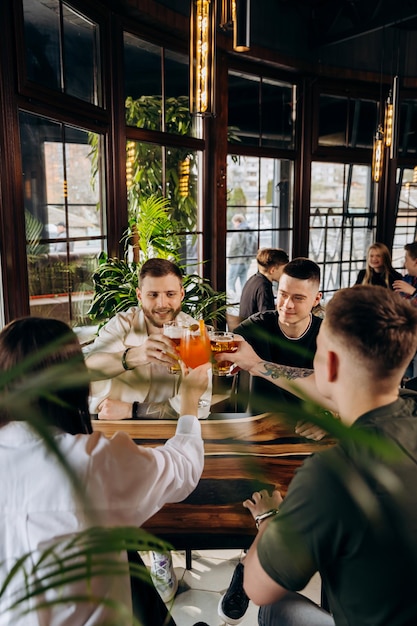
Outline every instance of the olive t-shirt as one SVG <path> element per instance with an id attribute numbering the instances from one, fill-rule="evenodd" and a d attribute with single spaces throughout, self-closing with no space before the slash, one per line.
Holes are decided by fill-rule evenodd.
<path id="1" fill-rule="evenodd" d="M 352 427 L 352 431 L 364 430 L 389 440 L 397 449 L 398 461 L 384 462 L 379 453 L 360 443 L 349 441 L 309 457 L 295 474 L 279 512 L 269 523 L 258 545 L 258 554 L 261 565 L 270 577 L 288 590 L 297 591 L 302 590 L 316 570 L 320 572 L 331 610 L 337 626 L 392 626 L 417 624 L 417 413 L 415 399 L 401 399 L 361 416 Z"/>

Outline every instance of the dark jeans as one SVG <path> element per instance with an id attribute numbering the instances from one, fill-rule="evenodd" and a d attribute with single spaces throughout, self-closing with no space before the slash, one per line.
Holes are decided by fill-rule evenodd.
<path id="1" fill-rule="evenodd" d="M 131 576 L 131 588 L 133 612 L 134 616 L 139 620 L 142 626 L 176 626 L 175 622 L 170 615 L 164 603 L 153 585 L 151 578 L 149 576 L 149 581 L 144 581 L 138 578 Z M 146 567 L 138 552 L 128 552 L 128 557 L 129 563 L 134 563 Z"/>
<path id="2" fill-rule="evenodd" d="M 329 613 L 304 596 L 294 592 L 289 592 L 283 599 L 273 604 L 260 607 L 258 615 L 258 626 L 335 626 L 335 622 Z"/>

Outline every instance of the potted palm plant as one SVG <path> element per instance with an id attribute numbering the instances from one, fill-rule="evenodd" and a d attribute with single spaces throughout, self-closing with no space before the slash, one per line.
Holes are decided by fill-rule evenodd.
<path id="1" fill-rule="evenodd" d="M 88 314 L 93 321 L 104 323 L 117 313 L 137 304 L 136 288 L 138 284 L 138 271 L 142 263 L 153 257 L 168 258 L 180 265 L 180 226 L 170 216 L 170 205 L 168 199 L 153 195 L 143 199 L 137 212 L 131 217 L 128 229 L 124 236 L 125 254 L 122 259 L 108 257 L 105 252 L 100 255 L 99 264 L 93 275 L 95 293 Z M 185 296 L 182 309 L 196 319 L 201 318 L 208 322 L 223 320 L 226 314 L 226 293 L 214 291 L 209 281 L 194 273 L 187 273 L 187 267 L 184 267 L 184 282 Z"/>

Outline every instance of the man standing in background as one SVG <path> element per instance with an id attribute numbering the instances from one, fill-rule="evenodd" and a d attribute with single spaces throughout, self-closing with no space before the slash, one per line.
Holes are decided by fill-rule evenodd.
<path id="1" fill-rule="evenodd" d="M 256 234 L 250 231 L 248 222 L 243 214 L 235 214 L 232 219 L 232 224 L 236 231 L 231 238 L 230 246 L 228 254 L 229 271 L 228 276 L 228 289 L 236 294 L 236 285 L 238 278 L 240 282 L 240 291 L 241 291 L 247 279 L 247 275 L 252 259 L 255 257 L 258 247 Z"/>
<path id="2" fill-rule="evenodd" d="M 283 249 L 266 248 L 258 250 L 256 258 L 258 269 L 257 273 L 248 279 L 243 288 L 240 301 L 240 307 L 239 316 L 242 321 L 253 314 L 275 309 L 275 303 L 273 289 L 273 282 L 278 282 L 282 274 L 284 265 L 289 261 L 288 255 Z"/>

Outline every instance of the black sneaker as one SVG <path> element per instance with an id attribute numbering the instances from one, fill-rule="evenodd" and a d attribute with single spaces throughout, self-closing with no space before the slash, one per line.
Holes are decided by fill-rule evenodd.
<path id="1" fill-rule="evenodd" d="M 247 610 L 249 602 L 249 599 L 243 588 L 243 564 L 239 563 L 236 567 L 229 587 L 224 595 L 220 600 L 218 607 L 218 614 L 226 624 L 233 625 L 239 624 L 242 620 Z"/>

